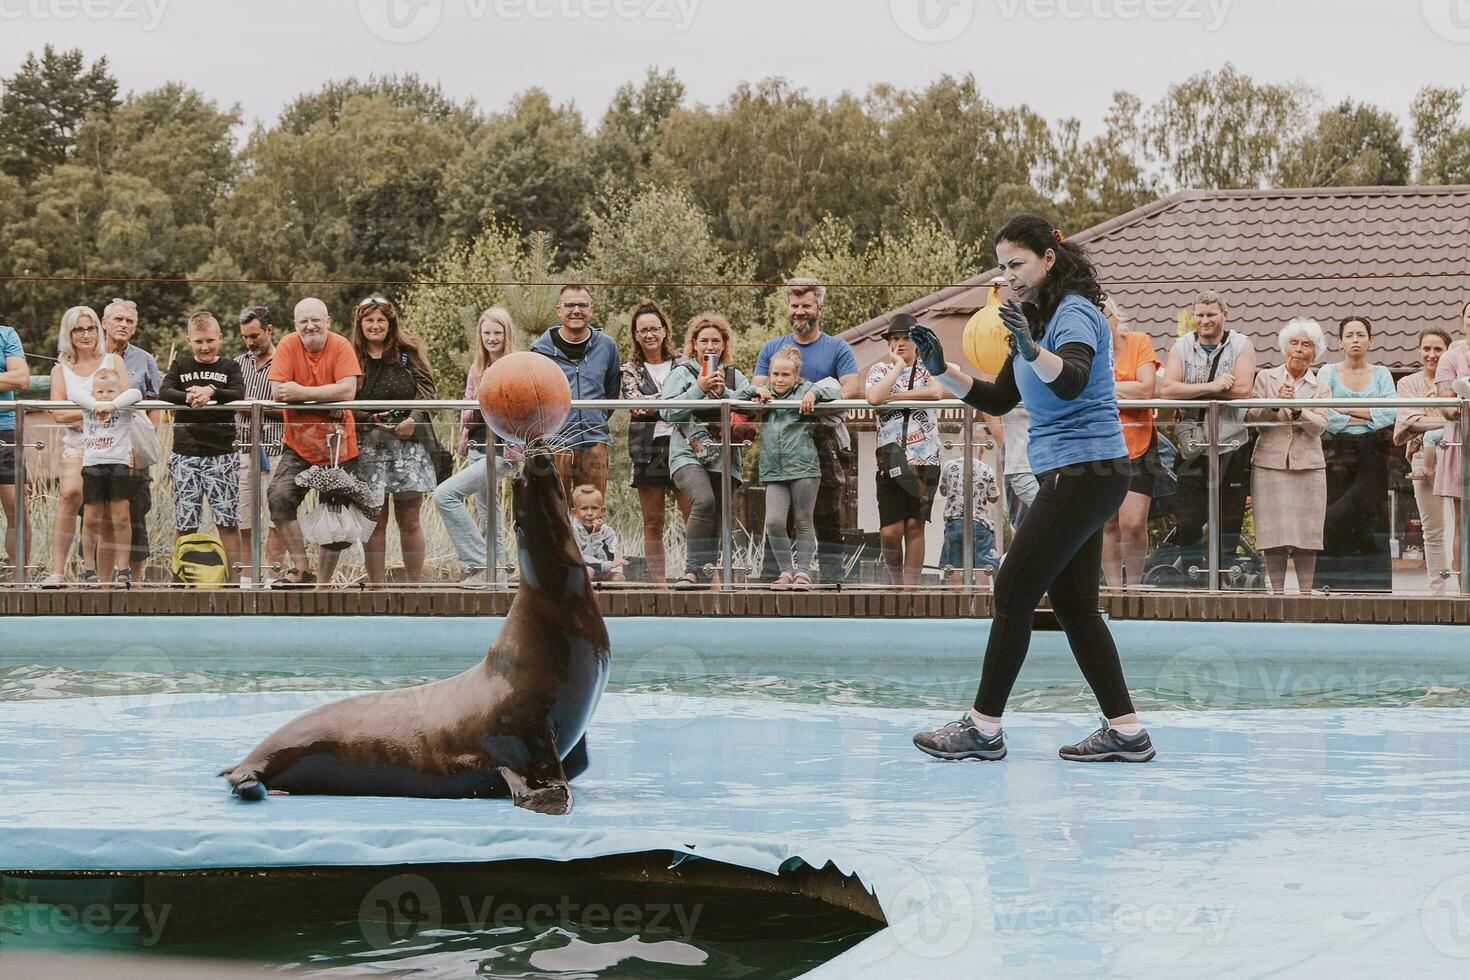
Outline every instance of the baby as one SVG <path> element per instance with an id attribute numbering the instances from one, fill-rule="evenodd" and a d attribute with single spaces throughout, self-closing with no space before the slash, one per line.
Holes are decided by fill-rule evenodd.
<path id="1" fill-rule="evenodd" d="M 1439 428 L 1424 434 L 1419 451 L 1412 453 L 1409 479 L 1417 481 L 1433 481 L 1436 467 L 1437 447 L 1445 437 L 1445 428 Z M 1470 378 L 1458 378 L 1451 385 L 1452 393 L 1459 398 L 1470 398 Z"/>
<path id="2" fill-rule="evenodd" d="M 118 355 L 108 353 L 94 375 L 90 395 L 80 392 L 73 394 L 74 401 L 83 409 L 83 462 L 82 473 L 84 526 L 94 529 L 98 539 L 98 564 L 103 572 L 112 567 L 112 584 L 125 587 L 132 582 L 128 563 L 131 541 L 129 494 L 131 477 L 133 411 L 131 406 L 142 400 L 142 393 L 130 385 Z"/>
<path id="3" fill-rule="evenodd" d="M 595 582 L 622 582 L 626 580 L 621 570 L 627 566 L 627 560 L 619 557 L 620 543 L 615 530 L 605 522 L 606 513 L 603 494 L 593 485 L 582 485 L 573 489 L 571 496 L 574 535 L 580 552 Z"/>

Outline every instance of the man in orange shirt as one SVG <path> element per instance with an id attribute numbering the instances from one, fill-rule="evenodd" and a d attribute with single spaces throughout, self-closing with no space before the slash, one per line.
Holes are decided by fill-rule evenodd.
<path id="1" fill-rule="evenodd" d="M 1135 587 L 1141 584 L 1148 550 L 1148 516 L 1160 467 L 1152 411 L 1147 409 L 1121 409 L 1120 415 L 1130 462 L 1134 468 L 1134 475 L 1125 502 L 1104 528 L 1103 567 L 1105 579 L 1110 587 L 1120 587 L 1126 584 Z M 1155 399 L 1160 361 L 1147 334 L 1127 328 L 1128 318 L 1110 296 L 1105 300 L 1104 308 L 1112 331 L 1115 381 L 1118 399 Z"/>
<path id="2" fill-rule="evenodd" d="M 296 514 L 308 491 L 296 484 L 295 477 L 311 466 L 337 464 L 350 471 L 355 468 L 358 449 L 353 417 L 350 412 L 285 410 L 284 415 L 284 447 L 267 494 L 270 514 L 280 538 L 286 565 L 279 585 L 301 585 L 315 582 Z M 351 401 L 355 397 L 363 373 L 349 341 L 331 332 L 331 317 L 320 299 L 307 298 L 296 305 L 294 317 L 295 332 L 279 343 L 269 376 L 273 398 L 279 402 L 294 403 Z M 323 549 L 321 556 L 321 579 L 330 582 L 341 552 Z"/>

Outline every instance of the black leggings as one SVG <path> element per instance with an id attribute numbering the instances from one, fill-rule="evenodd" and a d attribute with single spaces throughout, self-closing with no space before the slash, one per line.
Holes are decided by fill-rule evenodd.
<path id="1" fill-rule="evenodd" d="M 1051 608 L 1065 631 L 1072 652 L 1107 717 L 1116 718 L 1134 712 L 1114 641 L 1097 607 L 1104 527 L 1127 496 L 1132 471 L 1126 458 L 1073 465 L 1039 476 L 1040 489 L 1000 566 L 995 583 L 995 610 L 975 706 L 978 713 L 997 718 L 1002 715 L 1029 648 L 1035 610 L 1043 594 L 1050 594 Z"/>

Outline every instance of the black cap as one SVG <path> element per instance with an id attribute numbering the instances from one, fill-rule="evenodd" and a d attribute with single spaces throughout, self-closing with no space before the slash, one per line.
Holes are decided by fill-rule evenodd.
<path id="1" fill-rule="evenodd" d="M 904 313 L 895 314 L 881 335 L 886 340 L 895 337 L 907 337 L 913 328 L 919 325 L 917 320 L 911 315 Z"/>

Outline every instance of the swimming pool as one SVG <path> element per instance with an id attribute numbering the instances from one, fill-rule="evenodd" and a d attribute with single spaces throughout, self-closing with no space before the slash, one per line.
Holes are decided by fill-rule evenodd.
<path id="1" fill-rule="evenodd" d="M 452 673 L 480 654 L 496 624 L 461 620 L 403 621 L 252 621 L 224 634 L 196 620 L 108 621 L 111 649 L 97 651 L 94 620 L 23 624 L 0 659 L 0 830 L 9 870 L 197 871 L 248 868 L 380 868 L 383 883 L 415 866 L 514 860 L 564 861 L 653 852 L 776 875 L 810 867 L 852 876 L 874 895 L 889 928 L 827 935 L 834 958 L 815 975 L 919 976 L 960 967 L 1004 975 L 1216 976 L 1249 963 L 1255 972 L 1459 973 L 1470 933 L 1470 709 L 1463 629 L 1115 623 L 1131 681 L 1153 699 L 1148 721 L 1161 755 L 1150 767 L 1066 766 L 1054 750 L 1092 727 L 1087 701 L 1060 634 L 1039 634 L 1008 726 L 1012 756 L 1002 765 L 928 763 L 908 746 L 908 734 L 956 712 L 971 699 L 986 622 L 885 622 L 612 620 L 615 680 L 589 736 L 594 767 L 574 784 L 578 807 L 566 821 L 548 821 L 493 801 L 277 799 L 254 809 L 230 803 L 213 770 L 281 721 L 339 691 Z M 423 948 L 487 964 L 502 945 L 609 946 L 638 934 L 500 935 L 444 923 Z M 700 976 L 694 965 L 625 960 L 636 975 Z M 352 959 L 384 969 L 401 951 Z M 189 648 L 195 637 L 224 635 L 208 652 Z"/>

